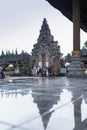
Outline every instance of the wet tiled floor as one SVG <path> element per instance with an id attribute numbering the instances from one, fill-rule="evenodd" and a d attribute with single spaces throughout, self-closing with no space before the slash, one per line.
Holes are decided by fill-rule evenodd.
<path id="1" fill-rule="evenodd" d="M 87 130 L 87 80 L 85 79 L 78 79 L 62 77 L 42 77 L 38 78 L 28 77 L 16 77 L 14 78 L 10 78 L 2 80 L 0 80 L 0 130 Z"/>

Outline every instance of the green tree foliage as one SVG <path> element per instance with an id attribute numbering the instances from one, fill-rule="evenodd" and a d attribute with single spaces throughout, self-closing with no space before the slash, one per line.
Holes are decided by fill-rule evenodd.
<path id="1" fill-rule="evenodd" d="M 65 67 L 65 62 L 63 57 L 60 61 L 61 67 Z"/>
<path id="2" fill-rule="evenodd" d="M 18 52 L 16 47 L 15 54 L 16 55 L 18 55 Z"/>
<path id="3" fill-rule="evenodd" d="M 68 53 L 65 57 L 65 62 L 71 62 L 71 57 L 72 57 L 70 53 Z"/>
<path id="4" fill-rule="evenodd" d="M 87 49 L 87 40 L 84 44 L 84 48 L 85 46 Z"/>
<path id="5" fill-rule="evenodd" d="M 1 59 L 3 59 L 5 54 L 4 55 L 4 51 L 2 49 L 1 55 Z"/>
<path id="6" fill-rule="evenodd" d="M 17 60 L 19 62 L 19 66 L 20 70 L 22 70 L 21 74 L 22 72 L 22 75 L 28 75 L 30 70 L 31 70 L 31 55 L 26 52 L 22 50 L 22 51 L 19 55 L 17 50 L 17 48 L 14 52 L 13 49 L 11 53 L 8 49 L 6 52 L 6 55 L 2 49 L 2 51 L 0 56 L 1 64 L 3 59 L 4 62 L 5 60 L 5 64 L 7 61 L 7 64 L 11 63 L 14 64 Z"/>

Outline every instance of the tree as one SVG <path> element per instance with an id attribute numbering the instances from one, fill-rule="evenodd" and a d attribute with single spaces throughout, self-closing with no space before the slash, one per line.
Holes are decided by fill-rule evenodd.
<path id="1" fill-rule="evenodd" d="M 16 55 L 18 55 L 18 52 L 16 47 L 15 54 Z"/>
<path id="2" fill-rule="evenodd" d="M 87 48 L 87 40 L 84 44 L 84 47 Z"/>
<path id="3" fill-rule="evenodd" d="M 65 62 L 71 62 L 71 59 L 72 57 L 70 53 L 68 53 L 65 57 Z"/>
<path id="4" fill-rule="evenodd" d="M 1 59 L 3 59 L 5 55 L 3 50 L 2 49 L 1 55 Z"/>

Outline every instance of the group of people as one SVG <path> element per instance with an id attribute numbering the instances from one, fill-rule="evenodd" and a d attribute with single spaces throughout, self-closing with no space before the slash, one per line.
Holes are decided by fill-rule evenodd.
<path id="1" fill-rule="evenodd" d="M 44 77 L 42 76 L 48 76 L 48 69 L 46 67 L 42 67 L 42 68 L 39 66 L 34 66 L 32 69 L 32 75 L 35 77 L 42 77 L 40 76 Z M 0 66 L 0 79 L 4 79 L 5 77 L 5 72 L 4 68 Z"/>
<path id="2" fill-rule="evenodd" d="M 48 76 L 48 69 L 46 67 L 42 67 L 42 68 L 39 66 L 34 66 L 32 70 L 32 75 L 35 76 Z"/>

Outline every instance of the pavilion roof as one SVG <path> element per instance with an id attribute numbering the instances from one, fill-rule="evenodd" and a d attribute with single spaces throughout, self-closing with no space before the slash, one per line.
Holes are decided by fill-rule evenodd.
<path id="1" fill-rule="evenodd" d="M 72 21 L 72 0 L 47 0 L 52 6 L 60 11 L 61 11 L 62 14 L 70 20 Z M 80 17 L 81 24 L 80 24 L 82 29 L 86 32 L 87 32 L 87 0 L 80 0 L 80 14 L 81 12 Z"/>

